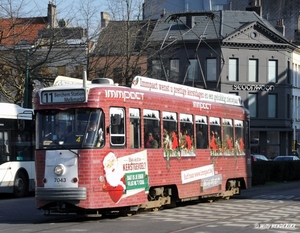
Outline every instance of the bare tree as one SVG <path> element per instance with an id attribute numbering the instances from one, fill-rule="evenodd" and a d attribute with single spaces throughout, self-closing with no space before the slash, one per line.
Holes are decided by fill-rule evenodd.
<path id="1" fill-rule="evenodd" d="M 26 17 L 30 15 L 40 15 L 41 8 L 37 6 L 30 12 L 27 5 L 29 1 L 19 0 L 0 0 L 1 17 L 0 22 L 1 26 L 0 35 L 0 91 L 1 101 L 7 102 L 22 103 L 26 96 L 26 87 L 31 88 L 33 84 L 40 84 L 38 88 L 50 85 L 57 75 L 62 75 L 81 78 L 83 69 L 87 68 L 90 79 L 97 77 L 109 77 L 122 84 L 129 84 L 133 76 L 146 74 L 148 70 L 148 63 L 147 58 L 156 51 L 152 49 L 148 39 L 157 20 L 142 19 L 142 0 L 113 0 L 107 1 L 106 7 L 100 6 L 97 0 L 78 0 L 71 5 L 60 10 L 64 12 L 65 19 L 57 20 L 55 11 L 49 14 L 45 17 Z M 107 9 L 112 17 L 108 25 L 100 24 L 101 9 Z M 2 25 L 6 25 L 6 29 L 2 31 Z M 32 93 L 30 89 L 28 94 Z M 63 1 L 55 1 L 61 3 Z"/>
<path id="2" fill-rule="evenodd" d="M 142 20 L 142 0 L 110 0 L 107 8 L 110 9 L 111 18 L 108 23 L 103 22 L 102 29 L 94 52 L 90 62 L 91 70 L 90 77 L 106 77 L 114 79 L 118 83 L 126 85 L 131 83 L 132 77 L 136 75 L 144 75 L 148 70 L 147 60 L 150 44 L 148 40 L 157 20 Z M 102 20 L 106 16 L 102 12 Z"/>
<path id="3" fill-rule="evenodd" d="M 82 67 L 86 62 L 86 30 L 80 27 L 68 27 L 68 22 L 64 20 L 57 20 L 56 7 L 53 3 L 49 3 L 48 8 L 48 13 L 46 17 L 26 17 L 26 13 L 24 13 L 25 1 L 1 0 L 0 5 L 2 16 L 0 20 L 1 27 L 0 36 L 0 90 L 2 101 L 8 102 L 21 103 L 29 98 L 29 105 L 31 105 L 32 84 L 38 82 L 45 86 L 50 85 L 57 75 L 68 75 L 78 77 L 82 77 Z"/>

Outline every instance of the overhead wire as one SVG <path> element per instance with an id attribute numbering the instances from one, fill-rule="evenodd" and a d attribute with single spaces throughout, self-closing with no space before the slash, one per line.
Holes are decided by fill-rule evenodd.
<path id="1" fill-rule="evenodd" d="M 199 68 L 204 82 L 205 88 L 207 88 L 207 85 L 205 81 L 204 76 L 203 70 L 201 64 L 199 60 L 199 57 L 197 52 L 201 43 L 203 43 L 209 47 L 221 60 L 222 61 L 222 65 L 221 70 L 224 68 L 225 64 L 225 60 L 222 52 L 222 48 L 220 54 L 209 44 L 202 38 L 203 33 L 200 35 L 193 30 L 193 28 L 190 28 L 180 19 L 177 19 L 177 25 L 179 25 L 178 21 L 179 21 L 188 28 L 189 28 L 185 33 L 182 33 L 179 26 L 178 26 L 180 33 L 180 37 L 176 37 L 175 39 L 164 46 L 168 38 L 171 28 L 174 24 L 171 24 L 166 35 L 160 48 L 159 54 L 163 50 L 175 43 L 181 38 L 184 44 L 185 50 L 187 50 L 186 46 L 184 40 L 184 36 L 188 33 L 190 32 L 194 34 L 199 40 L 199 41 L 196 47 L 195 54 L 195 58 L 197 59 Z M 215 18 L 219 18 L 218 22 L 222 25 L 230 28 L 233 29 L 233 33 L 238 33 L 246 35 L 248 35 L 241 29 L 236 30 L 236 28 L 221 21 L 220 17 L 216 14 L 213 15 L 217 17 L 214 17 L 212 20 L 214 28 L 221 49 L 222 42 L 220 36 L 217 32 L 216 26 L 214 22 Z M 290 58 L 291 57 L 286 54 L 286 51 L 281 51 L 277 49 L 279 48 L 272 48 L 272 46 L 269 50 L 278 52 L 279 53 L 288 58 Z M 252 39 L 254 40 L 260 44 L 265 45 L 269 45 L 268 43 L 257 38 Z M 288 40 L 284 38 L 287 42 L 287 46 L 296 47 L 298 46 L 290 42 L 288 42 Z M 221 71 L 217 81 L 216 88 L 218 88 L 220 82 L 221 76 Z M 300 64 L 300 59 L 294 58 L 293 57 L 293 62 L 299 62 Z M 185 74 L 184 80 L 185 82 L 186 78 L 188 70 L 187 70 Z M 260 21 L 252 21 L 248 23 L 254 22 L 258 23 L 260 23 Z M 189 64 L 187 69 L 188 69 L 190 65 L 190 61 L 188 61 Z M 273 32 L 279 37 L 281 36 L 275 33 L 277 32 Z M 264 25 L 263 23 L 260 24 Z M 166 71 L 165 74 L 166 76 Z"/>

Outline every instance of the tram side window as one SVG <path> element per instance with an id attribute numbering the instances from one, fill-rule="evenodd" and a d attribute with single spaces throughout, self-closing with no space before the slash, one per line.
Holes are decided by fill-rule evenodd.
<path id="1" fill-rule="evenodd" d="M 194 146 L 194 134 L 193 119 L 192 115 L 188 114 L 180 114 L 180 128 L 179 145 L 181 149 L 191 150 Z"/>
<path id="2" fill-rule="evenodd" d="M 125 146 L 125 112 L 124 108 L 121 108 L 114 107 L 110 108 L 110 142 L 112 146 Z"/>
<path id="3" fill-rule="evenodd" d="M 164 142 L 163 140 L 164 149 L 171 150 L 176 150 L 179 146 L 178 132 L 177 123 L 177 114 L 173 112 L 163 112 L 163 127 L 164 133 L 163 131 Z"/>
<path id="4" fill-rule="evenodd" d="M 222 147 L 221 131 L 220 118 L 212 117 L 209 118 L 210 126 L 210 147 L 213 151 L 217 151 L 220 152 Z"/>
<path id="5" fill-rule="evenodd" d="M 233 150 L 234 146 L 233 141 L 234 143 L 233 127 L 233 123 L 231 119 L 224 119 L 222 120 L 223 124 L 223 141 L 222 146 L 223 144 L 223 150 L 225 155 L 228 154 L 233 154 L 234 151 Z"/>
<path id="6" fill-rule="evenodd" d="M 244 154 L 244 148 L 245 143 L 243 135 L 244 130 L 244 126 L 243 121 L 238 120 L 234 120 L 235 132 L 235 144 L 234 146 L 237 153 L 238 154 Z"/>
<path id="7" fill-rule="evenodd" d="M 203 116 L 195 116 L 196 128 L 196 148 L 199 149 L 207 149 L 208 147 L 208 130 L 207 117 Z"/>
<path id="8" fill-rule="evenodd" d="M 130 121 L 130 148 L 140 148 L 141 146 L 141 140 L 140 122 L 140 110 L 138 109 L 131 108 L 129 109 Z"/>
<path id="9" fill-rule="evenodd" d="M 160 128 L 160 124 L 159 111 L 155 110 L 144 109 L 143 111 L 144 123 L 144 147 L 147 148 L 159 148 L 161 147 Z"/>

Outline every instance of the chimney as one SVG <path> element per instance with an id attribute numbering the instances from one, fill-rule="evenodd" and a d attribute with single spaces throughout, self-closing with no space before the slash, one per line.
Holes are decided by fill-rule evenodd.
<path id="1" fill-rule="evenodd" d="M 248 4 L 249 6 L 250 7 L 246 7 L 246 11 L 253 11 L 257 13 L 261 18 L 262 16 L 262 11 L 261 0 L 249 0 Z"/>
<path id="2" fill-rule="evenodd" d="M 166 11 L 165 7 L 162 11 L 161 15 L 160 15 L 162 19 L 166 14 Z"/>
<path id="3" fill-rule="evenodd" d="M 300 40 L 300 11 L 298 17 L 298 22 L 297 29 L 295 29 L 294 38 L 294 43 L 298 44 L 299 46 Z"/>
<path id="4" fill-rule="evenodd" d="M 107 26 L 110 20 L 110 14 L 106 12 L 101 12 L 101 28 L 103 28 Z"/>
<path id="5" fill-rule="evenodd" d="M 276 30 L 280 32 L 280 34 L 281 32 L 284 37 L 285 35 L 285 30 L 284 19 L 279 19 L 278 21 L 277 19 L 276 27 L 275 25 Z"/>
<path id="6" fill-rule="evenodd" d="M 49 1 L 48 8 L 48 17 L 49 27 L 52 28 L 57 28 L 58 24 L 57 26 L 57 20 L 56 5 L 54 5 L 54 3 Z"/>
<path id="7" fill-rule="evenodd" d="M 249 0 L 248 3 L 249 6 L 261 6 L 261 0 Z"/>

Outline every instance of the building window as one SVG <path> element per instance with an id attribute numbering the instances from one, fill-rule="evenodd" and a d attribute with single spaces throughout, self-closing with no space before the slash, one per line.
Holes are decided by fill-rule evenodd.
<path id="1" fill-rule="evenodd" d="M 275 60 L 269 60 L 268 63 L 268 82 L 271 82 L 276 83 L 277 81 L 277 69 L 278 71 L 277 66 L 278 62 Z"/>
<path id="2" fill-rule="evenodd" d="M 141 67 L 139 66 L 137 67 L 135 67 L 132 71 L 132 76 L 134 77 L 140 75 L 141 75 Z"/>
<path id="3" fill-rule="evenodd" d="M 114 68 L 113 71 L 113 77 L 115 82 L 123 84 L 122 83 L 122 75 L 123 77 L 122 72 L 122 68 Z"/>
<path id="4" fill-rule="evenodd" d="M 75 74 L 73 74 L 77 77 L 82 77 L 84 69 L 85 68 L 81 65 L 77 66 L 75 66 Z"/>
<path id="5" fill-rule="evenodd" d="M 207 81 L 216 81 L 217 79 L 217 62 L 216 58 L 210 58 L 206 59 L 206 69 Z"/>
<path id="6" fill-rule="evenodd" d="M 253 93 L 249 93 L 248 98 L 248 108 L 250 112 L 250 117 L 257 117 L 257 94 Z"/>
<path id="7" fill-rule="evenodd" d="M 96 76 L 97 74 L 96 78 L 101 78 L 105 77 L 105 74 L 103 69 L 99 70 L 96 70 Z"/>
<path id="8" fill-rule="evenodd" d="M 293 84 L 292 81 L 291 73 L 292 75 L 291 65 L 289 61 L 287 63 L 287 83 L 289 84 Z"/>
<path id="9" fill-rule="evenodd" d="M 219 4 L 216 4 L 212 5 L 212 10 L 215 11 L 223 10 L 224 9 L 224 5 Z"/>
<path id="10" fill-rule="evenodd" d="M 58 66 L 57 69 L 58 75 L 66 76 L 66 66 Z"/>
<path id="11" fill-rule="evenodd" d="M 290 100 L 294 98 L 290 96 L 292 95 L 287 94 L 289 95 L 287 95 L 287 100 L 286 104 L 287 108 L 287 118 L 291 118 L 291 109 L 294 109 L 290 107 L 292 107 L 292 105 L 290 101 Z"/>
<path id="12" fill-rule="evenodd" d="M 186 79 L 186 81 L 196 81 L 198 79 L 199 75 L 199 68 L 197 59 L 189 59 L 190 65 L 189 63 L 188 71 Z"/>
<path id="13" fill-rule="evenodd" d="M 298 64 L 292 64 L 292 71 L 290 72 L 292 72 L 291 76 L 292 74 L 291 79 L 291 81 L 292 79 L 291 84 L 296 87 L 298 86 L 298 82 L 299 76 L 300 71 L 298 70 L 300 70 Z"/>
<path id="14" fill-rule="evenodd" d="M 47 67 L 43 66 L 42 68 L 41 66 L 40 73 L 42 75 L 50 75 L 51 72 L 50 71 L 49 67 Z"/>
<path id="15" fill-rule="evenodd" d="M 229 61 L 229 68 L 228 77 L 228 81 L 238 81 L 238 59 L 234 58 L 230 58 Z"/>
<path id="16" fill-rule="evenodd" d="M 254 59 L 250 59 L 248 63 L 249 73 L 248 71 L 248 76 L 249 82 L 257 82 L 258 80 L 258 60 Z"/>
<path id="17" fill-rule="evenodd" d="M 152 60 L 152 69 L 151 76 L 152 78 L 161 79 L 162 77 L 162 69 L 160 60 Z"/>
<path id="18" fill-rule="evenodd" d="M 178 82 L 179 80 L 179 60 L 177 59 L 173 60 L 170 60 L 170 64 L 169 77 L 169 81 L 174 82 Z"/>
<path id="19" fill-rule="evenodd" d="M 276 111 L 277 113 L 276 109 L 277 111 L 277 96 L 274 94 L 269 94 L 268 97 L 268 117 L 276 118 L 275 117 L 277 116 Z"/>
<path id="20" fill-rule="evenodd" d="M 297 65 L 295 79 L 295 85 L 293 85 L 299 87 L 300 73 L 300 65 Z"/>

